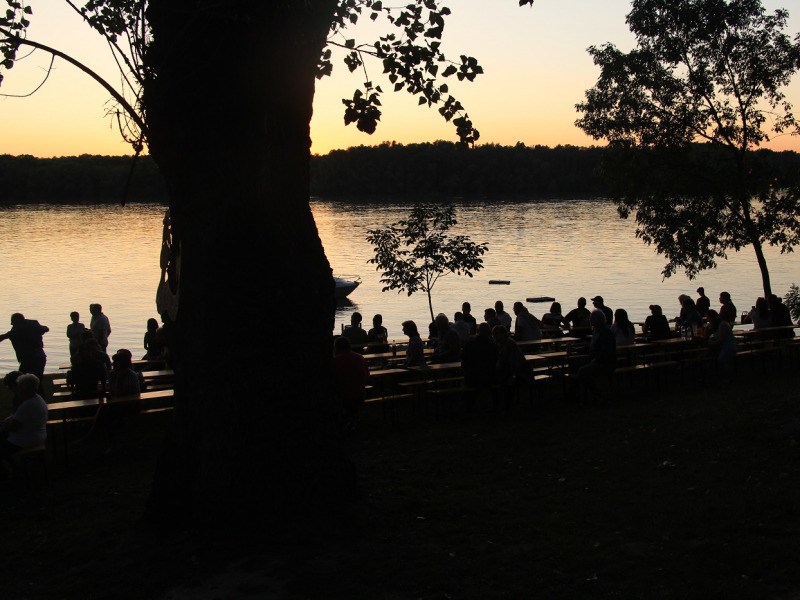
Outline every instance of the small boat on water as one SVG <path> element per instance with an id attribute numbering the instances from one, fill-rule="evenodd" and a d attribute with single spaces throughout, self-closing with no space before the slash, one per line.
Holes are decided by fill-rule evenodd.
<path id="1" fill-rule="evenodd" d="M 335 298 L 345 298 L 358 287 L 361 283 L 360 277 L 357 276 L 342 275 L 338 276 L 333 276 L 335 287 Z"/>

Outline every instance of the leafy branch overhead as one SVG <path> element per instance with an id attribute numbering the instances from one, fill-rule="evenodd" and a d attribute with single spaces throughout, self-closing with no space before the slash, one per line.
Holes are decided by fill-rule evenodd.
<path id="1" fill-rule="evenodd" d="M 384 90 L 378 85 L 374 85 L 367 71 L 366 60 L 371 57 L 380 63 L 383 74 L 396 93 L 402 90 L 419 97 L 418 105 L 438 106 L 438 111 L 445 120 L 454 124 L 461 144 L 474 144 L 479 135 L 463 106 L 450 92 L 448 84 L 440 80 L 454 76 L 460 81 L 472 81 L 484 71 L 475 58 L 461 54 L 458 61 L 449 60 L 441 50 L 441 40 L 445 25 L 445 19 L 452 11 L 435 0 L 415 0 L 400 8 L 385 6 L 381 0 L 342 0 L 332 23 L 328 46 L 321 57 L 317 77 L 329 76 L 333 70 L 331 45 L 345 50 L 344 63 L 351 73 L 361 68 L 364 72 L 365 82 L 362 89 L 355 90 L 352 98 L 343 98 L 345 124 L 355 123 L 358 130 L 373 134 L 381 117 L 380 97 Z M 357 43 L 355 39 L 346 37 L 343 32 L 348 26 L 356 24 L 363 15 L 374 21 L 382 17 L 398 31 L 381 36 L 376 41 Z M 519 0 L 519 5 L 533 4 L 533 0 Z"/>
<path id="2" fill-rule="evenodd" d="M 396 290 L 411 295 L 419 290 L 427 293 L 432 321 L 433 315 L 431 291 L 440 278 L 451 273 L 470 277 L 483 268 L 482 256 L 488 249 L 487 243 L 474 243 L 465 235 L 449 236 L 448 231 L 457 224 L 455 209 L 452 205 L 443 206 L 416 204 L 408 217 L 381 229 L 368 230 L 367 241 L 374 246 L 375 257 L 367 261 L 381 271 L 381 283 L 385 284 L 382 291 Z"/>
<path id="3" fill-rule="evenodd" d="M 383 75 L 395 91 L 405 90 L 419 98 L 419 105 L 437 106 L 441 117 L 454 124 L 461 144 L 472 144 L 480 137 L 463 106 L 449 91 L 448 84 L 442 81 L 455 75 L 459 81 L 472 81 L 484 71 L 475 58 L 462 54 L 457 61 L 448 60 L 440 48 L 446 17 L 452 12 L 438 0 L 409 0 L 405 6 L 395 7 L 385 6 L 382 0 L 340 0 L 331 20 L 328 44 L 320 58 L 316 73 L 317 79 L 330 75 L 333 69 L 333 47 L 346 51 L 343 60 L 349 71 L 364 70 L 364 89 L 357 89 L 351 98 L 343 98 L 345 124 L 355 123 L 358 129 L 370 134 L 374 132 L 381 117 L 381 87 L 373 84 L 367 72 L 366 59 L 373 58 L 379 65 Z M 117 104 L 109 113 L 117 122 L 124 139 L 133 145 L 138 154 L 146 143 L 146 119 L 141 101 L 142 86 L 149 75 L 142 60 L 151 44 L 151 29 L 147 20 L 148 0 L 87 0 L 83 6 L 64 0 L 91 28 L 105 39 L 120 69 L 121 85 L 111 86 L 88 67 L 55 49 L 27 38 L 26 33 L 32 9 L 22 0 L 5 0 L 8 8 L 4 16 L 0 16 L 0 84 L 3 78 L 2 71 L 13 68 L 20 45 L 44 51 L 72 63 L 107 89 Z M 358 23 L 361 17 L 385 21 L 389 32 L 368 43 L 357 43 L 355 39 L 345 35 L 345 31 Z M 533 4 L 533 0 L 518 0 L 520 6 Z"/>

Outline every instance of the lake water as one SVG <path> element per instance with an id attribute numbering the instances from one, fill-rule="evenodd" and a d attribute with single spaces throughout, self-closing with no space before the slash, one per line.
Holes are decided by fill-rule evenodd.
<path id="1" fill-rule="evenodd" d="M 535 296 L 554 296 L 567 312 L 579 296 L 602 295 L 611 308 L 626 308 L 633 321 L 645 319 L 649 304 L 660 303 L 669 317 L 678 313 L 677 296 L 703 285 L 715 308 L 719 291 L 728 290 L 739 310 L 748 309 L 762 292 L 761 277 L 751 248 L 732 256 L 717 268 L 690 282 L 682 273 L 662 282 L 663 259 L 634 237 L 634 222 L 619 219 L 612 204 L 595 200 L 464 203 L 457 205 L 458 224 L 454 231 L 490 245 L 483 266 L 474 278 L 447 276 L 439 280 L 433 291 L 433 310 L 451 316 L 468 300 L 477 318 L 499 298 L 510 311 L 513 302 Z M 112 325 L 110 349 L 130 348 L 136 356 L 143 354 L 142 340 L 147 319 L 156 316 L 155 293 L 160 274 L 158 264 L 164 207 L 154 204 L 133 204 L 126 206 L 15 206 L 0 208 L 0 282 L 0 320 L 18 311 L 52 329 L 44 338 L 50 372 L 69 361 L 66 332 L 70 311 L 79 310 L 82 322 L 89 324 L 89 303 L 101 303 Z M 367 231 L 406 217 L 409 205 L 315 200 L 312 204 L 320 235 L 335 273 L 359 275 L 363 283 L 336 312 L 336 332 L 357 309 L 369 327 L 373 313 L 381 313 L 391 338 L 403 339 L 400 323 L 412 318 L 423 328 L 430 320 L 426 295 L 381 291 L 380 274 L 366 262 L 373 254 L 365 238 Z M 783 295 L 793 282 L 800 282 L 800 262 L 796 255 L 767 250 L 774 292 Z M 18 367 L 11 343 L 0 343 L 0 374 Z M 549 309 L 549 303 L 527 305 L 538 317 Z M 494 279 L 511 281 L 510 285 L 488 285 Z"/>

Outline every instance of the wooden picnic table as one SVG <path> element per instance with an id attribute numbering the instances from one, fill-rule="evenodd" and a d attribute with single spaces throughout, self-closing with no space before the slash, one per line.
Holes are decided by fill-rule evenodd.
<path id="1" fill-rule="evenodd" d="M 154 363 L 165 363 L 167 359 L 161 358 L 157 358 L 155 359 L 132 359 L 131 362 L 132 365 L 144 365 Z M 61 365 L 59 367 L 60 370 L 67 370 L 72 368 L 74 366 L 71 364 L 67 364 Z"/>

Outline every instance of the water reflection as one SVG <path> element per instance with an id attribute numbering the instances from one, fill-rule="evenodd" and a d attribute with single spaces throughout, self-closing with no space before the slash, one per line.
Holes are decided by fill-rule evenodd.
<path id="1" fill-rule="evenodd" d="M 553 296 L 568 312 L 579 297 L 602 295 L 611 308 L 626 308 L 632 320 L 643 320 L 651 303 L 661 304 L 669 317 L 677 313 L 677 296 L 702 285 L 713 300 L 722 289 L 730 291 L 739 309 L 747 309 L 762 292 L 760 274 L 749 247 L 692 283 L 681 274 L 662 282 L 663 259 L 633 236 L 634 223 L 619 219 L 612 204 L 593 200 L 553 201 L 465 202 L 457 205 L 458 225 L 453 230 L 490 245 L 484 268 L 472 278 L 450 276 L 440 279 L 433 291 L 434 312 L 444 312 L 451 318 L 465 300 L 471 303 L 476 316 L 500 298 L 508 306 L 532 296 Z M 89 303 L 100 302 L 111 322 L 110 348 L 131 348 L 135 357 L 144 354 L 142 343 L 148 317 L 156 317 L 155 294 L 160 275 L 159 260 L 163 207 L 155 204 L 134 204 L 126 206 L 33 206 L 0 208 L 0 278 L 4 283 L 0 306 L 0 324 L 18 311 L 52 329 L 44 338 L 50 372 L 69 360 L 66 328 L 71 310 L 88 314 Z M 402 339 L 401 322 L 410 318 L 424 327 L 431 320 L 425 294 L 381 293 L 380 275 L 367 262 L 373 251 L 365 239 L 367 231 L 405 218 L 409 205 L 315 200 L 312 204 L 320 235 L 334 272 L 361 275 L 362 284 L 335 309 L 335 332 L 358 310 L 368 324 L 375 313 L 381 313 L 390 338 Z M 792 282 L 800 280 L 797 258 L 769 248 L 767 252 L 775 293 L 784 294 Z M 0 373 L 17 367 L 10 343 L 0 344 Z M 538 317 L 550 307 L 546 304 L 527 304 Z M 511 280 L 509 286 L 489 286 L 491 279 Z"/>

